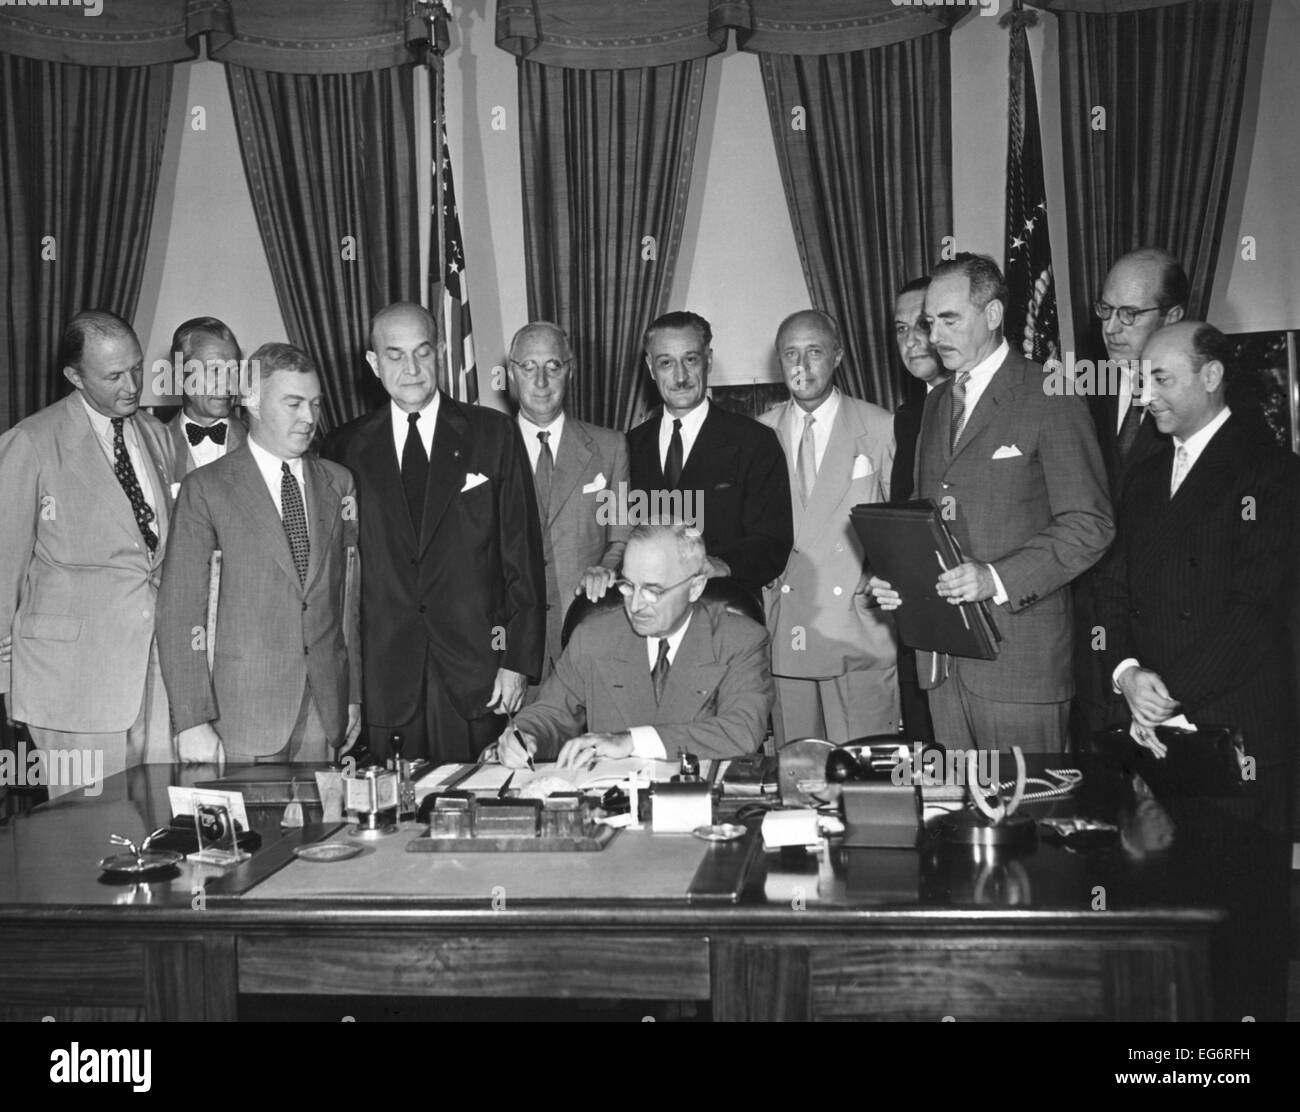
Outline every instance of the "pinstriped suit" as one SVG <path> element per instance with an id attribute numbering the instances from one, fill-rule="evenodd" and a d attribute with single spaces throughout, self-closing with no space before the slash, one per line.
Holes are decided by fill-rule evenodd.
<path id="1" fill-rule="evenodd" d="M 1079 397 L 1047 395 L 1042 368 L 1010 350 L 967 419 L 955 451 L 950 450 L 953 380 L 941 384 L 927 397 L 917 454 L 917 497 L 935 500 L 967 559 L 994 565 L 1009 596 L 1006 604 L 990 606 L 1003 639 L 995 660 L 951 658 L 948 677 L 932 689 L 930 700 L 938 741 L 949 744 L 971 741 L 970 699 L 957 703 L 961 689 L 986 708 L 999 725 L 982 727 L 998 738 L 973 737 L 977 743 L 1001 746 L 1018 743 L 1029 751 L 1061 751 L 1065 743 L 1064 706 L 1073 692 L 1071 637 L 1072 621 L 1068 583 L 1101 558 L 1115 532 L 1101 456 L 1086 406 Z M 932 675 L 933 654 L 918 652 L 918 669 L 923 687 Z"/>

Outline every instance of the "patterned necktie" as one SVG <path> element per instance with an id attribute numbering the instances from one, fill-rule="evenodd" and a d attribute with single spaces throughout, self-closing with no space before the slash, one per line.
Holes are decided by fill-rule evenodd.
<path id="1" fill-rule="evenodd" d="M 190 422 L 186 422 L 185 427 L 187 437 L 190 445 L 197 447 L 205 438 L 210 439 L 216 445 L 224 445 L 226 440 L 227 426 L 222 421 L 209 426 L 205 426 Z"/>
<path id="2" fill-rule="evenodd" d="M 281 499 L 282 520 L 288 539 L 294 563 L 300 582 L 304 584 L 308 568 L 310 546 L 303 500 L 297 479 L 293 475 L 287 462 L 282 462 Z"/>
<path id="3" fill-rule="evenodd" d="M 1126 459 L 1136 439 L 1142 420 L 1143 410 L 1141 406 L 1131 403 L 1128 407 L 1118 434 L 1117 442 L 1119 457 L 1121 461 Z"/>
<path id="4" fill-rule="evenodd" d="M 667 488 L 671 490 L 678 486 L 683 468 L 684 451 L 681 430 L 682 423 L 680 419 L 673 419 L 673 429 L 664 466 L 664 475 Z"/>
<path id="5" fill-rule="evenodd" d="M 149 525 L 155 519 L 155 511 L 148 505 L 135 470 L 129 457 L 124 438 L 124 417 L 110 418 L 114 436 L 114 472 L 130 503 L 136 522 L 151 555 L 155 554 L 158 546 L 158 537 Z"/>
<path id="6" fill-rule="evenodd" d="M 1171 480 L 1170 498 L 1172 498 L 1185 478 L 1189 468 L 1189 458 L 1185 446 L 1179 445 L 1176 450 Z"/>
<path id="7" fill-rule="evenodd" d="M 656 703 L 660 703 L 666 686 L 670 665 L 668 657 L 669 651 L 669 643 L 666 637 L 659 640 L 658 656 L 651 672 L 652 686 Z"/>
<path id="8" fill-rule="evenodd" d="M 969 376 L 969 372 L 964 371 L 957 374 L 954 381 L 952 391 L 952 417 L 950 431 L 950 451 L 955 451 L 965 416 L 966 402 L 966 387 Z"/>
<path id="9" fill-rule="evenodd" d="M 816 418 L 811 414 L 806 414 L 796 467 L 803 501 L 807 502 L 811 496 L 815 482 L 817 472 L 815 442 L 813 427 Z"/>
<path id="10" fill-rule="evenodd" d="M 418 427 L 420 413 L 411 413 L 407 416 L 408 430 L 401 458 L 401 471 L 402 483 L 408 508 L 417 537 L 420 533 L 428 474 L 429 462 Z"/>
<path id="11" fill-rule="evenodd" d="M 545 524 L 548 520 L 550 496 L 553 474 L 554 462 L 549 442 L 549 431 L 543 430 L 537 433 L 540 446 L 535 472 L 535 485 L 541 521 Z"/>

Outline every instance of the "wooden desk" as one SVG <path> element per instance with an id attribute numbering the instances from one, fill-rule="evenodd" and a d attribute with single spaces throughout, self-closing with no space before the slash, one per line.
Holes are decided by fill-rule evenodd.
<path id="1" fill-rule="evenodd" d="M 1117 846 L 1079 855 L 1046 843 L 1008 869 L 981 869 L 973 859 L 928 856 L 912 851 L 854 851 L 819 894 L 814 862 L 787 869 L 760 854 L 739 902 L 726 905 L 674 902 L 540 900 L 449 904 L 417 895 L 362 904 L 345 900 L 259 901 L 249 884 L 289 861 L 300 832 L 281 840 L 272 817 L 265 847 L 230 878 L 206 878 L 190 864 L 171 882 L 120 888 L 98 881 L 97 858 L 109 852 L 108 833 L 142 834 L 167 819 L 166 784 L 212 777 L 157 765 L 113 777 L 97 800 L 69 796 L 0 826 L 0 1018 L 232 1020 L 253 994 L 671 999 L 710 1000 L 714 1019 L 1197 1019 L 1211 1016 L 1215 935 L 1226 919 L 1212 892 L 1196 893 L 1197 863 L 1171 851 L 1139 862 Z"/>

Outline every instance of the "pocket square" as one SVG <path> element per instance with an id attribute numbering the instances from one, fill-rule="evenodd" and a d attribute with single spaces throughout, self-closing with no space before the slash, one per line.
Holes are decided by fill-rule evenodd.
<path id="1" fill-rule="evenodd" d="M 874 468 L 870 459 L 866 455 L 859 454 L 854 457 L 851 478 L 853 480 L 866 477 L 874 473 Z"/>
<path id="2" fill-rule="evenodd" d="M 1020 457 L 1022 453 L 1015 444 L 1008 446 L 1000 446 L 994 453 L 992 457 L 994 460 Z"/>
<path id="3" fill-rule="evenodd" d="M 582 490 L 582 494 L 599 492 L 604 489 L 606 482 L 603 472 L 600 472 L 591 482 L 583 486 Z"/>
<path id="4" fill-rule="evenodd" d="M 461 489 L 462 494 L 488 481 L 488 476 L 478 473 L 467 473 L 464 484 Z"/>

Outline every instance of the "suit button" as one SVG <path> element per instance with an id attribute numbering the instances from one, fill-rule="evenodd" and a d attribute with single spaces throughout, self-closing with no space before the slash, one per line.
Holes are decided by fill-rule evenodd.
<path id="1" fill-rule="evenodd" d="M 1190 611 L 1182 611 L 1179 616 L 1180 620 L 1187 621 L 1191 620 L 1192 616 Z"/>
<path id="2" fill-rule="evenodd" d="M 425 613 L 427 608 L 425 604 L 421 604 L 418 608 L 418 613 L 423 614 Z"/>
<path id="3" fill-rule="evenodd" d="M 309 655 L 309 650 L 308 646 L 304 646 L 303 649 L 304 655 Z"/>
<path id="4" fill-rule="evenodd" d="M 1130 612 L 1130 617 L 1135 619 L 1141 617 L 1141 611 L 1137 609 L 1132 609 Z"/>
<path id="5" fill-rule="evenodd" d="M 305 600 L 302 604 L 301 608 L 303 612 L 306 612 L 308 608 L 308 604 Z"/>
<path id="6" fill-rule="evenodd" d="M 787 584 L 783 584 L 781 587 L 781 593 L 786 594 L 790 593 L 791 587 Z"/>
<path id="7" fill-rule="evenodd" d="M 837 543 L 835 547 L 835 552 L 843 552 L 843 543 Z"/>
<path id="8" fill-rule="evenodd" d="M 411 568 L 418 568 L 418 559 L 412 559 L 409 561 Z"/>
<path id="9" fill-rule="evenodd" d="M 146 610 L 142 611 L 143 619 L 148 619 L 150 616 L 150 611 Z"/>
<path id="10" fill-rule="evenodd" d="M 838 586 L 835 586 L 832 591 L 834 596 L 841 596 L 843 592 L 842 587 Z"/>
<path id="11" fill-rule="evenodd" d="M 942 484 L 943 489 L 949 489 L 951 484 L 945 481 Z"/>

